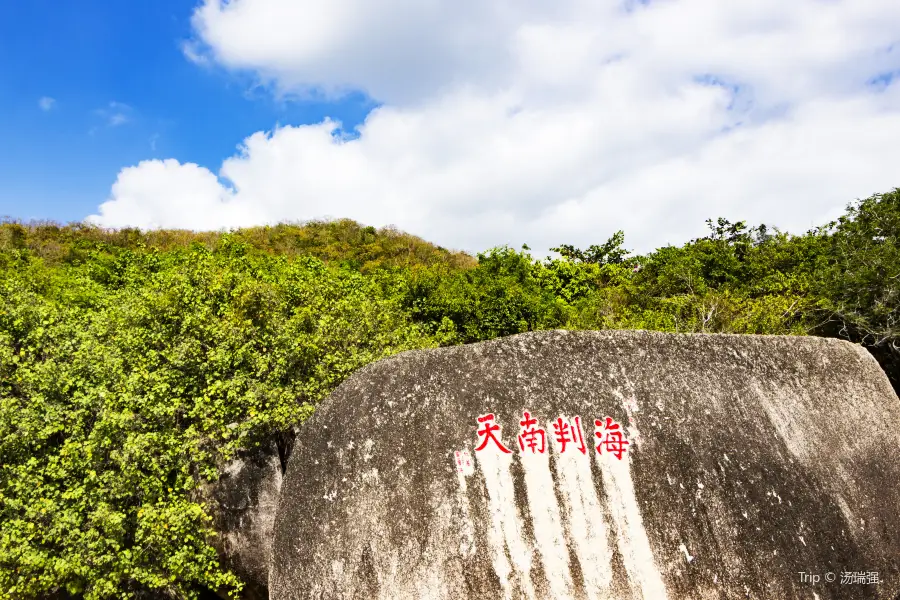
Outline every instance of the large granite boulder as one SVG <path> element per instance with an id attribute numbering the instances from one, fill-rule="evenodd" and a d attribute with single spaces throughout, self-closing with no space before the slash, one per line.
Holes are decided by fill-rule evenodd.
<path id="1" fill-rule="evenodd" d="M 273 528 L 279 492 L 282 484 L 283 468 L 281 454 L 275 440 L 240 454 L 225 466 L 217 482 L 201 488 L 198 500 L 204 502 L 213 520 L 212 524 L 217 535 L 211 540 L 225 566 L 237 574 L 245 584 L 241 597 L 245 600 L 268 600 L 267 585 L 272 554 Z"/>
<path id="2" fill-rule="evenodd" d="M 900 402 L 874 359 L 858 346 L 824 338 L 557 331 L 521 335 L 468 346 L 406 353 L 367 366 L 341 385 L 302 428 L 289 462 L 276 516 L 273 562 L 269 580 L 271 599 L 699 599 L 782 599 L 893 598 L 900 590 Z M 606 416 L 619 423 L 630 445 L 622 449 Z M 568 433 L 564 452 L 556 433 Z"/>

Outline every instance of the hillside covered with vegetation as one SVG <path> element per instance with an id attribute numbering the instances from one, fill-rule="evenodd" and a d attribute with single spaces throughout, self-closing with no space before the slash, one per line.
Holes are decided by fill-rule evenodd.
<path id="1" fill-rule="evenodd" d="M 555 259 L 534 259 L 526 249 L 495 248 L 475 257 L 451 252 L 395 230 L 378 230 L 347 221 L 253 228 L 227 233 L 108 231 L 86 225 L 0 223 L 0 598 L 113 598 L 156 592 L 191 598 L 202 589 L 238 589 L 240 581 L 222 568 L 209 542 L 209 517 L 195 495 L 199 484 L 215 479 L 222 465 L 237 452 L 271 436 L 284 435 L 310 415 L 317 402 L 359 366 L 403 350 L 473 342 L 532 330 L 634 328 L 679 332 L 827 335 L 865 344 L 887 370 L 896 389 L 900 380 L 900 189 L 851 204 L 839 220 L 798 236 L 724 219 L 710 221 L 706 237 L 639 256 L 627 252 L 622 232 L 585 250 L 562 244 Z"/>

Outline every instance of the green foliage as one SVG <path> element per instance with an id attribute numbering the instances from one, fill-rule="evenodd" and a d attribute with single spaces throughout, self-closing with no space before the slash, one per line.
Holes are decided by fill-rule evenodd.
<path id="1" fill-rule="evenodd" d="M 329 268 L 316 258 L 288 259 L 249 251 L 249 246 L 224 235 L 215 251 L 199 245 L 166 253 L 84 248 L 75 264 L 49 269 L 41 259 L 27 254 L 8 254 L 0 285 L 0 571 L 1 597 L 28 598 L 63 592 L 87 598 L 125 597 L 142 590 L 166 591 L 181 597 L 194 597 L 197 586 L 239 589 L 237 578 L 223 571 L 209 542 L 209 520 L 197 498 L 198 483 L 216 478 L 219 467 L 239 449 L 304 421 L 316 403 L 357 367 L 400 350 L 433 345 L 374 280 L 352 271 Z"/>
<path id="2" fill-rule="evenodd" d="M 640 267 L 627 287 L 629 310 L 624 311 L 625 319 L 618 326 L 658 329 L 669 331 L 790 334 L 807 332 L 816 300 L 809 293 L 810 282 L 815 276 L 815 268 L 822 248 L 819 239 L 812 235 L 793 236 L 761 227 L 748 229 L 743 222 L 733 223 L 720 218 L 716 223 L 709 221 L 710 235 L 690 242 L 681 247 L 664 247 L 640 259 Z"/>
<path id="3" fill-rule="evenodd" d="M 557 328 L 635 328 L 667 331 L 838 335 L 868 344 L 898 385 L 898 283 L 900 276 L 900 189 L 852 204 L 839 220 L 799 236 L 722 218 L 708 221 L 709 234 L 678 247 L 668 246 L 638 257 L 625 250 L 623 231 L 585 250 L 560 244 L 557 257 L 537 261 L 527 252 L 500 246 L 471 258 L 389 229 L 377 230 L 348 221 L 254 228 L 225 233 L 111 231 L 83 225 L 0 223 L 0 596 L 21 599 L 42 597 L 127 598 L 150 592 L 181 598 L 195 598 L 200 587 L 236 592 L 242 584 L 221 565 L 210 543 L 213 531 L 198 492 L 237 451 L 291 431 L 311 414 L 315 404 L 359 366 L 406 349 L 474 342 L 527 331 Z"/>
<path id="4" fill-rule="evenodd" d="M 828 243 L 828 265 L 819 289 L 820 293 L 830 299 L 835 318 L 859 331 L 867 342 L 877 345 L 889 343 L 895 345 L 900 336 L 900 234 L 900 188 L 886 194 L 880 194 L 848 206 L 846 214 L 826 227 Z"/>
<path id="5" fill-rule="evenodd" d="M 710 332 L 803 334 L 812 327 L 821 300 L 809 291 L 827 241 L 814 233 L 798 236 L 720 219 L 709 223 L 710 234 L 679 247 L 663 247 L 645 256 L 632 256 L 623 248 L 624 236 L 619 231 L 604 243 L 583 251 L 565 244 L 556 249 L 562 257 L 535 262 L 527 253 L 500 248 L 478 256 L 478 264 L 469 270 L 423 269 L 412 272 L 403 305 L 431 332 L 450 332 L 439 339 L 442 343 L 471 342 L 524 331 L 551 328 L 603 329 L 632 328 L 680 332 Z"/>
<path id="6" fill-rule="evenodd" d="M 143 251 L 149 249 L 164 251 L 189 248 L 196 243 L 213 250 L 226 235 L 259 251 L 282 256 L 314 256 L 331 265 L 342 265 L 365 272 L 388 268 L 443 264 L 453 267 L 471 266 L 475 261 L 466 254 L 437 247 L 417 237 L 389 228 L 367 227 L 348 219 L 333 221 L 313 221 L 302 224 L 283 223 L 278 225 L 240 229 L 230 233 L 216 232 L 196 232 L 184 230 L 152 230 L 144 232 L 133 228 L 110 230 L 82 223 L 61 226 L 55 223 L 39 222 L 25 226 L 16 222 L 0 223 L 0 247 L 25 249 L 53 264 L 81 260 L 92 249 Z"/>
<path id="7" fill-rule="evenodd" d="M 478 255 L 478 263 L 475 268 L 464 270 L 449 270 L 445 268 L 417 269 L 409 273 L 403 303 L 415 320 L 423 323 L 428 331 L 436 334 L 443 344 L 474 342 L 533 330 L 559 327 L 565 322 L 564 305 L 552 292 L 541 285 L 537 275 L 540 268 L 525 251 L 521 253 L 503 246 Z"/>
<path id="8" fill-rule="evenodd" d="M 551 248 L 551 251 L 558 252 L 564 258 L 570 261 L 598 264 L 618 264 L 622 263 L 630 252 L 623 248 L 624 240 L 624 232 L 620 230 L 615 233 L 610 239 L 600 245 L 591 245 L 585 252 L 570 245 L 564 244 L 559 247 Z"/>

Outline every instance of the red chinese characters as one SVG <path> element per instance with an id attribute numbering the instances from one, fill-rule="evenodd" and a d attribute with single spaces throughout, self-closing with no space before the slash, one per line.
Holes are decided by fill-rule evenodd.
<path id="1" fill-rule="evenodd" d="M 502 443 L 499 438 L 494 435 L 494 432 L 501 432 L 502 427 L 493 423 L 495 417 L 493 413 L 478 417 L 478 423 L 483 424 L 484 428 L 477 431 L 478 436 L 483 438 L 482 443 L 474 450 L 481 451 L 487 446 L 489 441 L 493 441 L 496 446 L 504 453 L 512 453 Z"/>
<path id="2" fill-rule="evenodd" d="M 531 417 L 530 412 L 524 411 L 523 420 L 519 423 L 522 429 L 518 439 L 520 450 L 525 451 L 526 447 L 533 453 L 538 453 L 543 454 L 546 449 L 546 433 L 544 429 L 535 427 L 537 420 Z M 541 441 L 538 447 L 538 439 Z"/>
<path id="3" fill-rule="evenodd" d="M 616 456 L 620 461 L 627 448 L 630 443 L 624 436 L 620 424 L 616 422 L 610 417 L 606 417 L 605 422 L 601 420 L 595 420 L 595 436 L 600 439 L 600 443 L 595 447 L 598 453 L 605 451 Z"/>
<path id="4" fill-rule="evenodd" d="M 574 417 L 575 425 L 573 426 L 560 416 L 553 424 L 554 433 L 560 448 L 560 453 L 565 452 L 567 444 L 571 443 L 577 444 L 577 448 L 582 454 L 586 454 L 587 451 L 582 432 L 580 417 Z"/>
<path id="5" fill-rule="evenodd" d="M 595 420 L 595 435 L 599 441 L 595 448 L 598 454 L 608 453 L 620 460 L 627 451 L 630 444 L 618 422 L 607 416 L 602 420 Z M 520 430 L 517 440 L 520 452 L 529 452 L 533 454 L 545 454 L 548 446 L 546 430 L 539 426 L 539 422 L 527 409 L 519 422 Z M 553 435 L 560 453 L 565 453 L 570 445 L 583 454 L 587 454 L 587 447 L 584 439 L 580 416 L 574 416 L 574 424 L 565 418 L 559 417 L 551 423 Z M 490 413 L 478 417 L 477 435 L 481 440 L 475 451 L 482 451 L 491 443 L 502 452 L 508 454 L 512 452 L 503 444 L 501 437 L 502 427 L 495 423 L 495 415 Z"/>
<path id="6" fill-rule="evenodd" d="M 457 468 L 457 472 L 466 475 L 473 473 L 473 467 L 470 454 L 467 450 L 455 451 L 455 457 Z"/>

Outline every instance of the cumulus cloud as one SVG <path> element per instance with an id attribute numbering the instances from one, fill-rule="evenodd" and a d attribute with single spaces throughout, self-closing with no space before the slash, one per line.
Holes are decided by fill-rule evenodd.
<path id="1" fill-rule="evenodd" d="M 446 2 L 336 0 L 327 6 L 305 0 L 207 0 L 194 12 L 190 59 L 253 72 L 281 95 L 362 90 L 382 103 L 350 137 L 333 121 L 250 134 L 237 155 L 226 158 L 217 172 L 195 165 L 152 161 L 124 170 L 93 220 L 113 227 L 123 225 L 210 228 L 331 216 L 349 217 L 374 225 L 393 224 L 447 246 L 476 250 L 503 243 L 546 249 L 559 243 L 596 244 L 617 229 L 625 229 L 629 246 L 644 250 L 702 233 L 706 217 L 729 216 L 801 231 L 834 215 L 847 201 L 898 186 L 893 151 L 900 129 L 900 93 L 892 75 L 900 70 L 900 4 L 889 0 L 800 0 L 786 4 L 772 0 L 666 0 L 627 4 L 598 0 Z"/>
<path id="2" fill-rule="evenodd" d="M 206 229 L 212 225 L 225 228 L 237 227 L 247 223 L 259 221 L 264 215 L 244 203 L 236 202 L 232 191 L 222 186 L 217 178 L 209 170 L 192 163 L 182 164 L 172 159 L 143 161 L 136 166 L 123 169 L 112 187 L 112 196 L 116 199 L 101 206 L 102 218 L 88 217 L 92 221 L 116 227 L 136 225 L 148 228 L 167 227 L 180 227 L 192 229 Z M 210 214 L 214 215 L 214 222 L 210 223 Z"/>
<path id="3" fill-rule="evenodd" d="M 56 102 L 55 98 L 45 96 L 38 99 L 38 105 L 41 110 L 47 112 L 51 110 L 55 106 Z"/>

